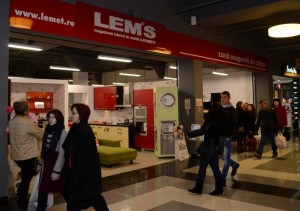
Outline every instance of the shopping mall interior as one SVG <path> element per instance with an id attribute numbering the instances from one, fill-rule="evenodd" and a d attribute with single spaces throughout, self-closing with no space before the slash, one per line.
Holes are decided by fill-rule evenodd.
<path id="1" fill-rule="evenodd" d="M 224 194 L 215 197 L 208 194 L 216 187 L 212 170 L 208 166 L 202 195 L 194 194 L 186 191 L 194 186 L 198 171 L 200 158 L 194 154 L 199 143 L 185 137 L 189 155 L 187 159 L 180 160 L 175 156 L 158 157 L 155 152 L 153 138 L 151 147 L 129 146 L 137 149 L 137 158 L 131 162 L 124 162 L 111 166 L 102 166 L 103 195 L 111 211 L 146 211 L 216 210 L 220 211 L 239 210 L 271 211 L 288 210 L 295 211 L 300 209 L 300 166 L 299 97 L 300 82 L 299 71 L 296 76 L 284 75 L 288 64 L 300 70 L 299 49 L 300 36 L 285 39 L 271 38 L 267 35 L 267 28 L 279 22 L 298 22 L 300 7 L 299 0 L 251 0 L 210 0 L 200 1 L 157 0 L 146 2 L 135 0 L 124 2 L 82 0 L 82 2 L 119 13 L 129 18 L 138 18 L 162 25 L 172 32 L 187 34 L 218 46 L 228 46 L 232 49 L 261 56 L 269 62 L 267 71 L 261 71 L 237 64 L 230 64 L 207 59 L 199 60 L 173 55 L 165 49 L 158 51 L 143 50 L 138 46 L 119 45 L 81 38 L 52 33 L 42 31 L 34 31 L 10 26 L 7 38 L 9 43 L 15 43 L 38 46 L 44 49 L 40 52 L 35 52 L 11 48 L 4 51 L 7 55 L 7 75 L 10 80 L 8 105 L 21 96 L 26 96 L 26 92 L 43 92 L 49 88 L 54 94 L 57 90 L 65 95 L 60 99 L 54 99 L 64 112 L 66 117 L 70 116 L 70 104 L 79 99 L 94 109 L 94 98 L 89 96 L 97 86 L 112 86 L 120 83 L 128 90 L 127 97 L 122 108 L 108 111 L 92 109 L 91 122 L 106 126 L 108 113 L 111 123 L 121 125 L 126 121 L 135 126 L 134 109 L 133 89 L 152 88 L 156 85 L 165 85 L 177 87 L 180 95 L 176 102 L 184 105 L 186 97 L 195 100 L 196 96 L 186 95 L 182 87 L 195 85 L 193 94 L 201 92 L 201 106 L 196 107 L 182 106 L 178 116 L 185 116 L 185 132 L 189 131 L 191 124 L 195 123 L 197 115 L 203 117 L 208 110 L 205 106 L 209 104 L 213 95 L 226 89 L 232 93 L 231 101 L 234 106 L 239 101 L 252 103 L 258 107 L 260 99 L 264 97 L 271 100 L 278 97 L 287 110 L 288 126 L 291 137 L 284 149 L 278 149 L 278 157 L 273 159 L 270 143 L 266 144 L 262 158 L 258 159 L 253 155 L 255 151 L 247 149 L 238 153 L 233 149 L 232 158 L 240 164 L 236 175 L 232 176 L 229 168 Z M 8 175 L 8 204 L 0 205 L 0 211 L 17 211 L 16 192 L 20 177 L 18 170 L 8 158 L 9 168 Z M 201 62 L 201 85 L 197 86 L 198 82 L 182 63 L 187 61 Z M 85 80 L 83 84 L 73 72 L 48 69 L 51 65 L 77 67 L 81 68 Z M 66 204 L 60 193 L 54 193 L 54 202 L 49 211 L 66 211 Z M 133 59 L 131 63 L 119 63 L 96 59 L 100 54 Z M 77 0 L 65 0 L 56 2 L 76 6 Z M 123 77 L 120 73 L 137 74 L 141 77 Z M 221 72 L 226 75 L 213 75 L 213 72 Z M 29 194 L 31 193 L 35 177 L 31 183 Z M 189 84 L 184 78 L 195 80 Z M 259 144 L 260 135 L 255 136 Z M 7 127 L 6 121 L 0 126 Z M 220 158 L 220 168 L 224 164 Z"/>

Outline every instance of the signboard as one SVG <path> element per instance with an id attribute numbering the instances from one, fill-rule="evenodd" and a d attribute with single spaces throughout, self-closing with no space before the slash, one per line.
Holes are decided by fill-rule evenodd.
<path id="1" fill-rule="evenodd" d="M 285 76 L 295 78 L 300 78 L 300 73 L 299 68 L 298 70 L 295 66 L 286 64 L 282 64 L 281 67 L 282 74 Z"/>
<path id="2" fill-rule="evenodd" d="M 183 128 L 182 124 L 181 126 L 176 126 L 174 127 L 175 139 L 175 148 L 176 146 L 175 153 L 175 159 L 179 159 L 181 161 L 186 159 L 189 158 L 189 154 L 187 148 L 186 141 L 184 137 Z"/>
<path id="3" fill-rule="evenodd" d="M 100 43 L 126 47 L 136 49 L 141 49 L 147 51 L 158 52 L 175 56 L 223 64 L 250 69 L 263 72 L 267 72 L 267 59 L 250 53 L 190 36 L 183 34 L 167 30 L 164 25 L 141 19 L 124 14 L 80 2 L 73 4 L 65 3 L 61 1 L 45 0 L 11 0 L 10 11 L 10 26 L 17 28 L 62 36 L 79 39 L 99 42 Z"/>

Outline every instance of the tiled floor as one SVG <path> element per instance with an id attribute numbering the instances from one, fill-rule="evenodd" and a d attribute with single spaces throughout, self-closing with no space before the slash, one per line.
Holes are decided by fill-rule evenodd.
<path id="1" fill-rule="evenodd" d="M 193 187 L 197 173 L 199 160 L 198 158 L 191 158 L 181 162 L 173 159 L 159 159 L 155 157 L 153 152 L 145 151 L 139 152 L 137 160 L 132 164 L 126 164 L 109 168 L 102 167 L 103 181 L 103 195 L 108 203 L 110 211 L 179 211 L 183 210 L 193 211 L 220 210 L 224 211 L 235 210 L 252 211 L 283 210 L 300 211 L 300 160 L 299 139 L 296 137 L 291 141 L 286 149 L 278 150 L 279 156 L 276 160 L 271 158 L 272 153 L 269 146 L 265 146 L 265 151 L 261 160 L 253 157 L 253 152 L 246 152 L 239 154 L 232 154 L 232 158 L 240 163 L 240 167 L 236 176 L 232 178 L 228 175 L 227 182 L 227 186 L 224 190 L 224 194 L 220 196 L 210 196 L 208 193 L 214 189 L 214 181 L 211 170 L 208 166 L 207 174 L 202 195 L 197 195 L 189 193 L 186 189 Z M 55 206 L 48 210 L 55 211 L 65 210 L 65 203 L 58 194 L 55 198 Z M 0 210 L 17 210 L 10 200 L 10 205 Z M 222 160 L 219 165 L 222 166 Z"/>

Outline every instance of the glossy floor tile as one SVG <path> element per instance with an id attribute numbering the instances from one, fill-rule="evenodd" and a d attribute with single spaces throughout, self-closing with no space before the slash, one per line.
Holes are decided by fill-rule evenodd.
<path id="1" fill-rule="evenodd" d="M 175 160 L 171 158 L 158 159 L 152 151 L 144 151 L 138 152 L 138 156 L 133 164 L 125 163 L 110 168 L 106 167 L 102 167 L 103 182 L 103 195 L 108 203 L 110 211 L 169 211 L 220 210 L 224 211 L 237 210 L 256 211 L 281 210 L 300 211 L 300 161 L 299 138 L 294 136 L 292 140 L 288 145 L 287 148 L 278 150 L 278 158 L 275 159 L 271 158 L 272 153 L 269 145 L 265 147 L 262 159 L 258 159 L 253 156 L 253 152 L 246 152 L 238 154 L 232 153 L 232 159 L 236 160 L 240 165 L 236 177 L 230 177 L 230 171 L 226 181 L 227 185 L 224 189 L 224 194 L 220 196 L 210 196 L 209 194 L 214 188 L 214 179 L 211 169 L 208 167 L 202 195 L 188 193 L 187 189 L 192 188 L 197 175 L 198 170 L 199 158 L 190 158 L 183 161 Z M 62 198 L 59 194 L 55 194 L 55 205 L 48 210 L 53 211 L 58 211 L 65 210 L 66 206 Z M 0 210 L 18 210 L 12 202 L 12 198 L 9 206 L 4 207 L 0 207 Z M 220 160 L 220 169 L 224 162 Z"/>

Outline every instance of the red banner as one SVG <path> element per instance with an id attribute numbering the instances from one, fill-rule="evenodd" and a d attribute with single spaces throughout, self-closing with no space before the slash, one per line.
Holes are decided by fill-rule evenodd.
<path id="1" fill-rule="evenodd" d="M 267 71 L 267 62 L 266 58 L 257 56 L 249 53 L 186 35 L 166 30 L 164 26 L 159 24 L 137 18 L 79 2 L 75 5 L 52 0 L 11 0 L 10 19 L 10 26 L 29 30 L 92 41 L 113 45 L 156 52 L 205 61 L 240 67 L 260 71 Z"/>

